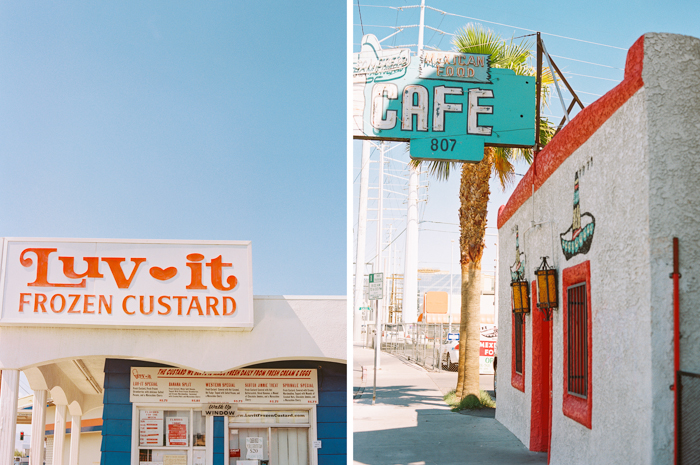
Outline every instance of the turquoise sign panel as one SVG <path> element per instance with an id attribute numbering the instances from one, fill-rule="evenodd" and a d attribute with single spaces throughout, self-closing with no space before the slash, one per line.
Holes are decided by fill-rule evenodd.
<path id="1" fill-rule="evenodd" d="M 356 119 L 355 138 L 363 139 L 411 141 L 411 158 L 434 160 L 477 162 L 483 159 L 483 146 L 529 147 L 535 144 L 536 77 L 515 75 L 512 70 L 488 68 L 488 61 L 474 55 L 474 64 L 469 63 L 468 58 L 459 59 L 459 54 L 444 52 L 450 56 L 434 58 L 430 69 L 421 71 L 420 61 L 415 57 L 403 68 L 384 73 L 368 73 L 353 81 L 355 106 L 362 105 L 361 117 Z M 439 67 L 441 75 L 453 67 L 452 75 L 445 78 L 437 77 Z M 481 82 L 466 82 L 458 79 L 460 73 L 470 78 Z M 475 69 L 473 76 L 468 76 L 470 67 Z M 484 78 L 490 78 L 490 82 L 483 82 Z"/>

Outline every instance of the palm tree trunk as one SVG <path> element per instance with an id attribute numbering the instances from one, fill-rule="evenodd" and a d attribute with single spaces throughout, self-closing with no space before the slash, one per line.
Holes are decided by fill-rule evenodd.
<path id="1" fill-rule="evenodd" d="M 493 161 L 493 148 L 486 148 L 483 160 L 476 164 L 463 164 L 462 169 L 460 191 L 460 262 L 462 275 L 461 302 L 460 341 L 458 377 L 456 393 L 461 399 L 470 394 L 479 395 L 479 358 L 480 324 L 481 274 L 481 261 L 483 253 L 488 200 L 490 195 L 489 182 Z"/>
<path id="2" fill-rule="evenodd" d="M 461 399 L 472 393 L 479 398 L 479 363 L 480 341 L 480 311 L 481 289 L 481 268 L 480 263 L 472 261 L 462 265 L 462 288 L 461 292 L 462 302 L 461 310 L 458 385 L 456 391 Z"/>

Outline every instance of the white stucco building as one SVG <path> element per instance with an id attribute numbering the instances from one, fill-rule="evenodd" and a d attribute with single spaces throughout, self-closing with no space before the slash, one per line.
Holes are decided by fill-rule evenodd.
<path id="1" fill-rule="evenodd" d="M 497 419 L 533 451 L 549 451 L 550 464 L 672 464 L 676 453 L 699 452 L 695 437 L 682 436 L 687 426 L 676 427 L 676 401 L 685 419 L 697 414 L 683 401 L 700 395 L 695 377 L 684 374 L 680 398 L 675 400 L 677 390 L 674 350 L 676 328 L 680 335 L 680 371 L 700 374 L 700 319 L 696 305 L 700 300 L 697 279 L 700 262 L 700 215 L 700 39 L 669 34 L 645 34 L 629 49 L 623 82 L 581 112 L 540 153 L 506 205 L 499 211 L 499 346 Z M 558 305 L 547 322 L 539 309 L 535 271 L 544 256 L 556 272 Z M 510 265 L 515 264 L 518 252 L 524 264 L 524 278 L 530 285 L 531 310 L 518 328 L 512 309 Z M 679 243 L 679 301 L 674 299 L 674 237 Z M 674 304 L 679 304 L 680 327 L 674 326 Z M 674 433 L 679 432 L 679 446 L 675 446 Z"/>

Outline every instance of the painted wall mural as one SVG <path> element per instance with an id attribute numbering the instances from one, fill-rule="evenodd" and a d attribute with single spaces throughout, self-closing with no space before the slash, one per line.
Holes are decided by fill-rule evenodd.
<path id="1" fill-rule="evenodd" d="M 595 219 L 593 215 L 587 212 L 581 214 L 579 195 L 579 172 L 575 172 L 574 189 L 573 214 L 572 225 L 565 232 L 560 235 L 562 250 L 567 261 L 577 254 L 587 254 L 590 248 L 593 238 L 595 226 Z"/>

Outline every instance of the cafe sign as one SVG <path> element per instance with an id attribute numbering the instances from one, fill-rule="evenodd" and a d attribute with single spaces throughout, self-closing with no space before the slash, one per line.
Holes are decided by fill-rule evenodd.
<path id="1" fill-rule="evenodd" d="M 0 275 L 0 326 L 14 325 L 116 327 L 129 328 L 214 329 L 251 330 L 254 322 L 253 309 L 251 246 L 249 241 L 244 242 L 72 239 L 41 239 L 7 238 L 2 240 L 2 271 Z"/>
<path id="2" fill-rule="evenodd" d="M 519 147 L 533 147 L 535 139 L 536 78 L 531 76 L 518 76 L 512 70 L 491 68 L 488 55 L 435 51 L 425 51 L 418 57 L 410 57 L 408 49 L 382 50 L 375 36 L 369 34 L 362 38 L 362 51 L 355 55 L 353 82 L 353 135 L 354 139 L 405 141 L 410 142 L 410 156 L 416 159 L 467 162 L 479 162 L 483 157 L 484 146 Z"/>

